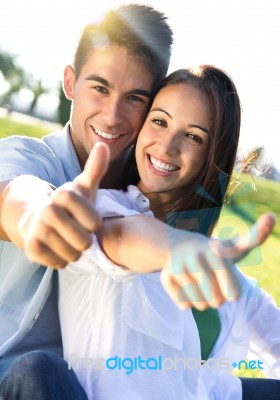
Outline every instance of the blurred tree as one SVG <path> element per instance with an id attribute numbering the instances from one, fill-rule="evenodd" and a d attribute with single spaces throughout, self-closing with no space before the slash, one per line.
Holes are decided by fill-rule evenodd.
<path id="1" fill-rule="evenodd" d="M 2 103 L 10 103 L 11 96 L 25 86 L 29 79 L 29 77 L 21 67 L 17 65 L 16 60 L 16 56 L 4 51 L 0 51 L 0 69 L 5 79 L 8 83 L 10 87 L 7 92 L 3 96 Z"/>
<path id="2" fill-rule="evenodd" d="M 12 95 L 18 92 L 23 88 L 27 88 L 33 92 L 33 99 L 29 109 L 29 112 L 32 114 L 35 108 L 39 98 L 43 94 L 49 92 L 49 89 L 43 86 L 41 80 L 34 79 L 31 74 L 25 71 L 22 67 L 17 64 L 16 60 L 16 56 L 4 51 L 0 51 L 0 69 L 5 79 L 8 83 L 10 87 L 3 95 L 2 100 L 2 104 L 10 104 Z"/>
<path id="3" fill-rule="evenodd" d="M 35 108 L 39 98 L 41 95 L 49 92 L 49 89 L 44 87 L 41 80 L 30 80 L 27 85 L 29 89 L 33 92 L 33 99 L 29 109 L 29 112 L 32 114 Z"/>
<path id="4" fill-rule="evenodd" d="M 14 70 L 16 69 L 16 65 L 15 61 L 16 57 L 15 56 L 3 51 L 0 51 L 0 70 L 5 78 L 8 79 L 9 79 L 10 76 L 14 74 Z"/>

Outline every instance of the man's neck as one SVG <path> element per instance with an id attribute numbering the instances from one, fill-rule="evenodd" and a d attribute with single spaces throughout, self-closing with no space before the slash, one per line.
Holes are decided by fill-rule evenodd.
<path id="1" fill-rule="evenodd" d="M 123 176 L 125 172 L 124 169 L 128 154 L 128 150 L 127 150 L 123 152 L 119 158 L 111 162 L 110 162 L 108 170 L 106 174 L 102 180 L 100 186 L 100 188 L 110 189 L 120 189 L 123 185 L 122 186 L 123 180 Z"/>

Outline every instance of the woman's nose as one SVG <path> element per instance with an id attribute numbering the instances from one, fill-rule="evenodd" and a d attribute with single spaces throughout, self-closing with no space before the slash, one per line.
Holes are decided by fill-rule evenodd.
<path id="1" fill-rule="evenodd" d="M 179 135 L 178 135 L 175 133 L 169 132 L 168 134 L 167 132 L 161 137 L 160 142 L 160 147 L 162 152 L 168 154 L 172 155 L 173 154 L 178 154 L 179 150 L 180 152 L 181 141 Z"/>

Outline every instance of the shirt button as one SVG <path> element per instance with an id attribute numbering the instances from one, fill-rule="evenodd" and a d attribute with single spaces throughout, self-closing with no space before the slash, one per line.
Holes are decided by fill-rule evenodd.
<path id="1" fill-rule="evenodd" d="M 34 322 L 35 321 L 39 318 L 40 313 L 36 313 L 34 317 L 33 318 Z"/>

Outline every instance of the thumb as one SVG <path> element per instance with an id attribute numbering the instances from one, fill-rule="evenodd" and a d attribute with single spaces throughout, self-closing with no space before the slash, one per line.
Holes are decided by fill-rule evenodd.
<path id="1" fill-rule="evenodd" d="M 265 241 L 271 233 L 273 229 L 276 222 L 275 215 L 270 212 L 260 216 L 257 221 L 250 229 L 247 233 L 241 236 L 236 245 L 232 248 L 233 252 L 233 260 L 236 262 L 244 258 L 251 250 L 265 242 Z"/>
<path id="2" fill-rule="evenodd" d="M 219 240 L 214 240 L 209 243 L 213 251 L 219 256 L 225 258 L 232 259 L 233 262 L 237 262 L 244 258 L 252 250 L 256 247 L 260 245 L 265 241 L 272 231 L 276 221 L 276 219 L 273 213 L 268 213 L 261 215 L 255 224 L 244 234 L 239 237 L 237 243 L 235 243 L 230 240 L 221 241 Z"/>
<path id="3" fill-rule="evenodd" d="M 96 192 L 99 186 L 101 180 L 105 174 L 108 168 L 110 159 L 110 152 L 109 148 L 105 143 L 101 142 L 97 142 L 94 146 L 90 153 L 84 169 L 82 173 L 74 180 L 75 185 L 79 191 L 80 191 L 87 197 L 91 200 L 95 200 Z"/>

